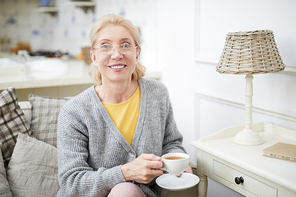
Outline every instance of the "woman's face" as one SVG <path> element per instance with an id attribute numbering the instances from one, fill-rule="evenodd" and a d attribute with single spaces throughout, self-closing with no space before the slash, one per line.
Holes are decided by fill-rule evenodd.
<path id="1" fill-rule="evenodd" d="M 123 82 L 130 81 L 132 74 L 135 70 L 137 61 L 140 54 L 140 50 L 138 48 L 134 49 L 132 54 L 121 54 L 116 46 L 112 54 L 107 55 L 103 54 L 97 49 L 92 51 L 91 55 L 93 62 L 98 68 L 102 76 L 102 84 L 106 83 Z M 93 47 L 98 47 L 103 45 L 107 45 L 118 46 L 124 44 L 128 44 L 134 47 L 136 46 L 133 38 L 126 28 L 122 26 L 110 24 L 106 26 L 100 30 L 97 37 L 95 46 Z"/>

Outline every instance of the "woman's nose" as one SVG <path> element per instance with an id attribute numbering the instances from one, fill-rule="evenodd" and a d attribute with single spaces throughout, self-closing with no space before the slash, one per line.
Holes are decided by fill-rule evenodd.
<path id="1" fill-rule="evenodd" d="M 121 58 L 122 56 L 122 55 L 119 50 L 119 47 L 114 47 L 112 51 L 112 53 L 111 58 L 116 59 L 117 58 Z"/>

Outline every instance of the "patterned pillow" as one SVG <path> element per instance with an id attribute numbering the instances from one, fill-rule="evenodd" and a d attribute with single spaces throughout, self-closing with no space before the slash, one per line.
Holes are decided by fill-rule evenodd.
<path id="1" fill-rule="evenodd" d="M 29 100 L 31 104 L 32 108 L 31 127 L 32 136 L 33 136 L 42 141 L 52 145 L 56 147 L 57 145 L 57 121 L 59 112 L 64 103 L 70 99 L 64 98 L 57 98 L 32 95 L 33 94 L 29 95 Z"/>
<path id="2" fill-rule="evenodd" d="M 0 141 L 2 144 L 3 159 L 5 163 L 6 164 L 7 164 L 11 156 L 16 143 L 16 139 L 18 135 L 18 132 L 31 134 L 28 122 L 27 121 L 23 112 L 18 104 L 18 100 L 15 89 L 14 87 L 10 87 L 0 93 Z"/>

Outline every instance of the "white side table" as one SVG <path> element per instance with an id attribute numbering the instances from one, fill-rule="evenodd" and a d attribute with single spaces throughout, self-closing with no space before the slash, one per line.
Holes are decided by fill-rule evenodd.
<path id="1" fill-rule="evenodd" d="M 212 135 L 191 143 L 197 150 L 197 173 L 200 178 L 199 189 L 199 197 L 207 197 L 207 177 L 208 177 L 228 187 L 245 196 L 280 197 L 296 197 L 296 163 L 263 156 L 263 149 L 264 149 L 279 142 L 283 142 L 292 144 L 296 144 L 296 131 L 292 130 L 269 123 L 265 125 L 262 123 L 252 125 L 255 131 L 259 129 L 259 133 L 265 142 L 263 144 L 254 146 L 246 146 L 235 144 L 232 140 L 233 136 L 239 131 L 243 129 L 244 126 L 226 128 Z M 238 183 L 234 182 L 236 178 Z"/>

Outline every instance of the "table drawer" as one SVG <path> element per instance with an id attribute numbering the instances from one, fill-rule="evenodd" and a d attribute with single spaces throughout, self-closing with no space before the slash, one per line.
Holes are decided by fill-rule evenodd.
<path id="1" fill-rule="evenodd" d="M 268 196 L 269 197 L 277 197 L 277 189 L 276 189 L 257 180 L 243 173 L 239 172 L 239 171 L 224 164 L 218 161 L 214 160 L 213 163 L 213 173 L 223 179 L 255 195 L 255 196 L 264 197 Z M 238 177 L 242 177 L 244 181 L 243 183 L 237 184 L 235 182 L 235 178 Z"/>

